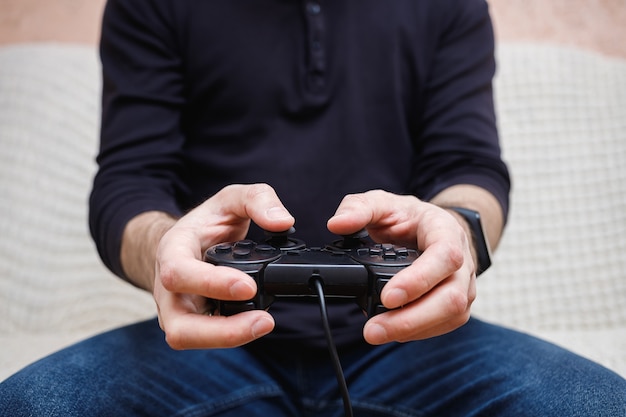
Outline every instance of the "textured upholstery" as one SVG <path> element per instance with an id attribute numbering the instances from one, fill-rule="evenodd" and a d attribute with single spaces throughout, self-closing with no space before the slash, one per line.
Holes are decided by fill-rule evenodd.
<path id="1" fill-rule="evenodd" d="M 514 178 L 511 214 L 505 237 L 495 257 L 495 266 L 479 279 L 479 296 L 474 309 L 476 316 L 546 337 L 598 361 L 626 376 L 626 153 L 626 61 L 579 50 L 547 45 L 501 44 L 498 50 L 499 71 L 496 81 L 496 99 L 504 151 Z M 154 315 L 151 297 L 114 277 L 101 265 L 87 231 L 87 200 L 97 146 L 100 76 L 96 51 L 90 47 L 50 44 L 23 45 L 0 47 L 0 380 L 29 362 L 63 346 L 100 331 Z"/>
<path id="2" fill-rule="evenodd" d="M 504 153 L 513 175 L 513 187 L 511 213 L 504 239 L 495 257 L 495 267 L 480 278 L 479 295 L 474 311 L 479 316 L 537 334 L 594 359 L 626 375 L 626 60 L 610 58 L 581 50 L 555 46 L 524 44 L 502 44 L 498 51 L 499 70 L 495 86 L 500 129 Z"/>
<path id="3" fill-rule="evenodd" d="M 90 184 L 95 168 L 99 119 L 100 71 L 96 51 L 91 48 L 42 44 L 0 47 L 0 379 L 43 354 L 93 333 L 154 314 L 153 303 L 148 295 L 117 279 L 102 266 L 88 233 L 87 218 L 87 203 Z"/>

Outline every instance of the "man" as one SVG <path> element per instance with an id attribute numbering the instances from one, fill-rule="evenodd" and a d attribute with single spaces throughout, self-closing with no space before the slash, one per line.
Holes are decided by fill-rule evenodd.
<path id="1" fill-rule="evenodd" d="M 214 315 L 209 300 L 248 300 L 258 291 L 255 282 L 244 272 L 203 262 L 203 252 L 212 245 L 247 238 L 262 240 L 262 230 L 280 232 L 296 225 L 297 237 L 315 247 L 364 228 L 374 240 L 417 248 L 424 253 L 385 286 L 381 302 L 392 311 L 367 318 L 352 300 L 328 300 L 330 321 L 356 416 L 448 415 L 625 415 L 623 380 L 608 371 L 547 343 L 469 318 L 476 291 L 476 274 L 487 267 L 482 237 L 495 249 L 508 211 L 509 176 L 498 145 L 491 84 L 494 71 L 493 36 L 486 3 L 482 0 L 314 1 L 273 1 L 265 2 L 165 0 L 108 1 L 102 29 L 103 95 L 102 140 L 92 197 L 90 218 L 92 233 L 104 262 L 118 275 L 154 294 L 159 319 L 112 331 L 65 350 L 16 375 L 2 387 L 12 410 L 63 415 L 340 415 L 344 409 L 328 354 L 316 298 L 276 301 L 268 311 L 255 310 L 227 316 Z M 460 208 L 479 212 L 485 231 L 481 230 Z"/>

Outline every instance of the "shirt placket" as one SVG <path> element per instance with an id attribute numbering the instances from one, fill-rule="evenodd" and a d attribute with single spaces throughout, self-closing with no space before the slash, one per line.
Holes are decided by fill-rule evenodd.
<path id="1" fill-rule="evenodd" d="M 326 83 L 327 72 L 326 49 L 326 44 L 325 40 L 326 34 L 323 3 L 319 0 L 304 0 L 304 9 L 307 31 L 307 58 L 306 87 L 309 92 L 314 94 L 318 94 L 325 90 Z"/>

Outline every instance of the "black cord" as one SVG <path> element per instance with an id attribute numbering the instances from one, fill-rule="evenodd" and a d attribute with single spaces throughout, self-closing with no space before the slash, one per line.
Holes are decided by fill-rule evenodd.
<path id="1" fill-rule="evenodd" d="M 340 391 L 343 399 L 345 417 L 352 417 L 353 413 L 351 403 L 347 386 L 337 351 L 335 344 L 332 337 L 327 311 L 323 286 L 322 281 L 319 277 L 312 277 L 312 284 L 318 295 L 321 315 L 327 341 L 329 351 L 335 372 Z"/>

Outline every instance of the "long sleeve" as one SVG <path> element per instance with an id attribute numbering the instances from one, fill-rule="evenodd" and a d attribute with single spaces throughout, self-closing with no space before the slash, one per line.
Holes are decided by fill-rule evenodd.
<path id="1" fill-rule="evenodd" d="M 100 51 L 103 69 L 101 143 L 98 158 L 99 170 L 95 178 L 90 201 L 90 229 L 101 257 L 106 265 L 119 276 L 124 276 L 119 259 L 121 239 L 125 224 L 137 214 L 149 210 L 160 210 L 175 215 L 181 214 L 175 196 L 184 191 L 181 179 L 183 167 L 180 157 L 184 141 L 180 127 L 180 108 L 184 105 L 180 58 L 176 53 L 171 34 L 162 16 L 165 11 L 147 2 L 110 1 L 105 9 Z"/>
<path id="2" fill-rule="evenodd" d="M 413 186 L 417 194 L 428 199 L 450 185 L 463 184 L 477 185 L 491 192 L 498 199 L 506 219 L 509 201 L 510 180 L 507 168 L 501 157 L 494 107 L 492 84 L 495 68 L 493 31 L 486 3 L 477 1 L 456 1 L 455 13 L 445 10 L 439 10 L 438 19 L 434 19 L 433 25 L 438 26 L 439 40 L 433 47 L 433 58 L 430 65 L 423 97 L 420 127 L 416 146 L 419 154 L 415 167 Z"/>

